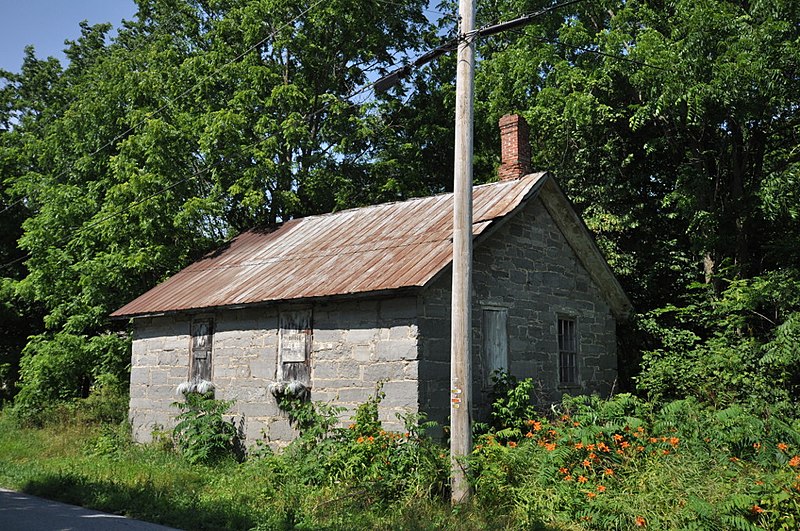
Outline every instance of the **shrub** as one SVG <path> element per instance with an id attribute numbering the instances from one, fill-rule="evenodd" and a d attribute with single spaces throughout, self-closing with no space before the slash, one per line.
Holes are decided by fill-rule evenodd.
<path id="1" fill-rule="evenodd" d="M 800 515 L 800 484 L 797 473 L 800 468 L 800 434 L 787 422 L 776 416 L 757 416 L 738 406 L 716 411 L 692 399 L 671 402 L 658 408 L 631 395 L 620 395 L 604 401 L 597 397 L 565 397 L 552 416 L 524 419 L 527 428 L 519 438 L 511 438 L 501 431 L 481 435 L 469 460 L 470 477 L 476 493 L 476 502 L 497 520 L 506 517 L 509 527 L 529 528 L 546 523 L 554 525 L 577 525 L 589 529 L 633 529 L 644 526 L 657 529 L 793 529 Z"/>
<path id="2" fill-rule="evenodd" d="M 425 435 L 426 430 L 433 428 L 435 423 L 426 421 L 422 415 L 411 415 L 403 418 L 404 432 L 385 431 L 382 427 L 378 414 L 379 405 L 384 396 L 379 387 L 375 395 L 357 408 L 351 424 L 347 427 L 339 425 L 340 408 L 325 404 L 305 402 L 297 399 L 287 399 L 281 403 L 301 433 L 300 437 L 288 446 L 278 459 L 287 459 L 292 465 L 292 469 L 304 484 L 329 487 L 346 493 L 343 498 L 362 507 L 374 504 L 379 508 L 402 499 L 440 497 L 445 493 L 448 483 L 449 463 L 446 451 Z"/>
<path id="3" fill-rule="evenodd" d="M 193 392 L 185 394 L 185 401 L 172 404 L 182 411 L 177 417 L 178 422 L 172 432 L 178 448 L 187 461 L 193 464 L 211 462 L 226 456 L 232 456 L 235 450 L 238 436 L 237 431 L 233 423 L 225 420 L 223 416 L 231 406 L 233 402 L 214 399 L 213 393 L 202 394 Z"/>

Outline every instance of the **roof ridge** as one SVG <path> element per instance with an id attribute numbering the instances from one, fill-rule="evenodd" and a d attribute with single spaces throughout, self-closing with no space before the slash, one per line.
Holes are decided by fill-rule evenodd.
<path id="1" fill-rule="evenodd" d="M 444 192 L 431 195 L 414 197 L 405 199 L 385 202 L 353 207 L 341 210 L 324 213 L 310 215 L 296 218 L 292 218 L 281 223 L 278 226 L 282 225 L 289 222 L 337 215 L 360 210 L 365 210 L 401 204 L 405 204 L 417 201 L 431 200 L 435 198 L 441 198 L 447 196 L 452 196 L 455 192 Z M 533 176 L 540 176 L 547 173 L 545 170 L 538 172 L 531 172 L 517 179 L 503 180 L 499 180 L 483 184 L 473 185 L 473 190 L 502 185 L 508 186 Z"/>

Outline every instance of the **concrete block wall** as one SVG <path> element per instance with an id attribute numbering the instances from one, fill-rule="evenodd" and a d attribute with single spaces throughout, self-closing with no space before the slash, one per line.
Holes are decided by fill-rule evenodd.
<path id="1" fill-rule="evenodd" d="M 385 428 L 389 430 L 400 430 L 404 426 L 397 416 L 418 412 L 417 380 L 419 375 L 417 349 L 416 296 L 381 299 L 367 299 L 358 301 L 321 303 L 313 306 L 314 333 L 311 360 L 313 401 L 332 402 L 347 409 L 342 415 L 344 424 L 350 419 L 356 407 L 375 394 L 377 382 L 382 382 L 385 396 L 379 409 L 379 414 Z"/>
<path id="2" fill-rule="evenodd" d="M 533 378 L 537 384 L 539 402 L 543 405 L 559 400 L 562 394 L 608 393 L 617 376 L 616 324 L 609 307 L 591 278 L 539 199 L 535 199 L 474 248 L 473 299 L 473 388 L 474 418 L 485 420 L 489 410 L 489 377 L 482 349 L 482 308 L 507 308 L 508 314 L 509 371 L 519 379 Z M 423 292 L 420 302 L 421 386 L 421 408 L 438 421 L 446 421 L 449 411 L 450 290 L 451 277 L 448 273 Z M 557 321 L 559 317 L 575 318 L 577 326 L 579 384 L 571 387 L 558 386 L 558 367 Z"/>
<path id="3" fill-rule="evenodd" d="M 190 319 L 185 316 L 173 316 L 136 319 L 132 349 L 130 391 L 130 418 L 134 439 L 141 442 L 151 442 L 154 429 L 171 430 L 175 423 L 174 418 L 178 410 L 170 405 L 180 398 L 176 393 L 177 386 L 188 380 L 189 370 L 189 335 Z"/>
<path id="4" fill-rule="evenodd" d="M 275 381 L 278 355 L 278 311 L 274 308 L 247 308 L 238 310 L 218 311 L 215 316 L 215 332 L 213 340 L 212 369 L 212 380 L 216 388 L 215 398 L 233 401 L 231 413 L 246 445 L 251 446 L 259 439 L 276 446 L 281 446 L 296 437 L 296 431 L 291 427 L 287 417 L 278 407 L 276 400 L 269 392 L 269 385 Z"/>
<path id="5" fill-rule="evenodd" d="M 417 412 L 419 403 L 417 388 L 418 371 L 416 310 L 417 298 L 413 296 L 377 300 L 319 303 L 312 308 L 312 346 L 310 354 L 312 401 L 335 402 L 346 409 L 341 416 L 343 425 L 349 421 L 356 407 L 375 394 L 377 382 L 383 382 L 385 397 L 378 412 L 386 429 L 399 430 L 404 426 L 397 416 Z M 221 311 L 205 315 L 214 319 L 214 331 L 211 370 L 217 399 L 234 401 L 230 414 L 249 446 L 261 439 L 275 447 L 284 446 L 297 435 L 268 389 L 276 378 L 278 359 L 278 329 L 279 307 L 263 307 Z M 150 441 L 154 427 L 173 428 L 178 410 L 170 405 L 181 397 L 176 394 L 177 386 L 189 379 L 189 332 L 191 316 L 180 315 L 136 320 L 132 359 L 130 416 L 135 439 L 142 442 Z"/>
<path id="6" fill-rule="evenodd" d="M 495 233 L 494 237 L 475 250 L 475 275 L 474 279 L 476 307 L 494 305 L 509 307 L 509 366 L 511 373 L 520 378 L 533 378 L 539 385 L 542 403 L 559 400 L 562 394 L 608 393 L 617 376 L 616 335 L 616 322 L 600 291 L 538 197 Z M 578 346 L 578 384 L 570 387 L 560 386 L 558 380 L 558 347 L 557 324 L 559 316 L 576 319 Z M 474 313 L 475 345 L 480 346 L 482 342 L 479 311 Z M 508 274 L 508 281 L 499 282 L 498 278 Z"/>

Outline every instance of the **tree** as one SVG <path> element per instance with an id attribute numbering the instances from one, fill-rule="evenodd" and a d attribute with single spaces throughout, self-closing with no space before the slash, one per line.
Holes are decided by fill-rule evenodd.
<path id="1" fill-rule="evenodd" d="M 339 189 L 354 189 L 350 182 L 367 180 L 368 164 L 362 158 L 376 135 L 375 119 L 357 98 L 370 73 L 391 66 L 395 56 L 420 44 L 427 31 L 423 0 L 393 1 L 391 18 L 380 1 L 190 0 L 140 0 L 136 20 L 127 22 L 116 37 L 107 42 L 108 25 L 82 25 L 81 37 L 67 46 L 68 65 L 62 71 L 54 61 L 40 61 L 30 54 L 29 67 L 53 67 L 45 92 L 27 75 L 8 87 L 20 117 L 8 133 L 19 143 L 10 153 L 19 161 L 7 174 L 9 198 L 27 208 L 18 245 L 25 255 L 25 270 L 13 282 L 15 292 L 25 300 L 45 308 L 45 331 L 30 339 L 23 358 L 20 404 L 84 395 L 99 373 L 125 374 L 127 337 L 117 333 L 123 325 L 108 322 L 107 314 L 219 243 L 252 226 L 269 225 L 301 215 L 326 211 L 360 201 Z"/>
<path id="2" fill-rule="evenodd" d="M 746 339 L 756 343 L 746 364 L 769 381 L 761 356 L 778 335 L 791 336 L 782 326 L 795 321 L 792 304 L 785 304 L 771 324 L 756 315 L 763 312 L 757 290 L 746 290 L 748 301 L 733 311 L 729 300 L 739 285 L 780 285 L 792 293 L 800 280 L 790 266 L 798 263 L 798 134 L 800 130 L 799 35 L 797 3 L 780 0 L 749 2 L 725 0 L 663 2 L 606 0 L 569 6 L 516 34 L 504 34 L 483 43 L 477 87 L 480 114 L 491 124 L 504 112 L 521 110 L 532 125 L 535 166 L 554 171 L 588 223 L 641 312 L 661 307 L 686 309 L 681 320 L 662 322 L 661 327 L 677 326 L 669 335 L 688 333 L 697 338 L 689 350 L 701 357 L 712 351 L 723 357 L 741 347 Z M 694 367 L 689 360 L 678 361 L 686 346 L 672 350 L 662 328 L 647 325 L 649 348 L 663 352 L 668 365 Z M 535 10 L 541 3 L 511 0 L 486 5 L 482 15 L 487 22 Z M 695 282 L 707 283 L 712 289 L 695 290 Z M 737 323 L 736 329 L 719 325 L 720 321 Z M 658 312 L 661 320 L 674 313 Z"/>

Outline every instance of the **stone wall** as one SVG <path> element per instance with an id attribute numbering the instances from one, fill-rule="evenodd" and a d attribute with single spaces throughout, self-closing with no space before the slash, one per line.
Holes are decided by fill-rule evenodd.
<path id="1" fill-rule="evenodd" d="M 343 419 L 348 419 L 357 406 L 375 394 L 376 384 L 382 382 L 385 396 L 378 411 L 386 429 L 399 430 L 404 426 L 397 416 L 419 411 L 417 385 L 418 371 L 416 311 L 416 296 L 402 298 L 322 303 L 314 306 L 314 333 L 312 357 L 312 400 L 335 403 L 346 408 Z"/>
<path id="2" fill-rule="evenodd" d="M 403 425 L 396 416 L 418 412 L 417 380 L 418 376 L 416 311 L 417 299 L 412 297 L 390 299 L 318 303 L 312 309 L 313 328 L 310 361 L 311 370 L 312 400 L 332 402 L 345 408 L 341 418 L 345 424 L 357 406 L 375 394 L 377 382 L 382 382 L 385 395 L 379 413 L 387 429 L 401 429 Z M 278 409 L 276 400 L 269 392 L 269 385 L 275 381 L 278 361 L 278 307 L 264 307 L 223 311 L 206 315 L 215 319 L 211 369 L 217 398 L 235 401 L 230 413 L 249 446 L 261 437 L 274 446 L 284 445 L 296 436 L 285 415 Z M 132 359 L 130 416 L 136 441 L 149 441 L 154 428 L 172 429 L 177 411 L 170 404 L 180 398 L 176 393 L 177 386 L 189 378 L 189 315 L 136 319 Z"/>
<path id="3" fill-rule="evenodd" d="M 171 429 L 174 425 L 174 417 L 177 410 L 170 404 L 178 398 L 175 394 L 177 386 L 188 379 L 189 371 L 189 335 L 190 319 L 185 316 L 145 318 L 135 320 L 132 350 L 130 390 L 130 418 L 134 439 L 141 442 L 150 442 L 154 429 Z"/>
<path id="4" fill-rule="evenodd" d="M 482 308 L 505 308 L 508 312 L 509 371 L 519 379 L 533 378 L 536 383 L 539 403 L 543 405 L 559 400 L 563 393 L 608 393 L 617 376 L 616 324 L 609 307 L 539 199 L 535 199 L 475 247 L 473 283 L 473 386 L 474 418 L 486 420 L 489 403 L 489 377 L 482 346 Z M 420 342 L 422 346 L 420 373 L 424 378 L 421 388 L 421 409 L 430 413 L 433 419 L 445 422 L 449 413 L 450 300 L 451 276 L 447 273 L 426 289 L 420 301 Z M 557 322 L 560 316 L 575 318 L 577 326 L 579 383 L 575 387 L 558 386 L 558 365 Z"/>

